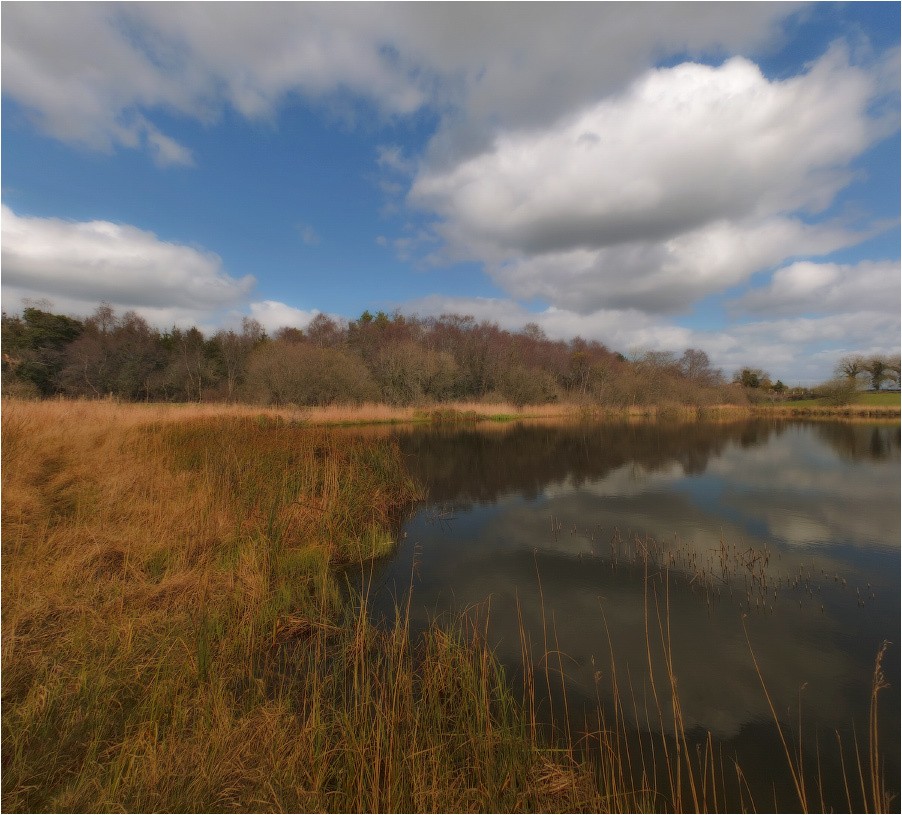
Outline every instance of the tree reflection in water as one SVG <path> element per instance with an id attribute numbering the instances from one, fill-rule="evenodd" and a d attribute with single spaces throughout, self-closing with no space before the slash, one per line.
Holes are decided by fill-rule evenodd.
<path id="1" fill-rule="evenodd" d="M 802 704 L 806 746 L 816 755 L 813 740 L 818 739 L 826 779 L 841 777 L 825 751 L 836 730 L 851 745 L 853 721 L 865 733 L 873 659 L 883 640 L 899 641 L 899 426 L 758 420 L 719 424 L 706 422 L 422 429 L 396 433 L 411 470 L 428 491 L 428 501 L 408 519 L 398 551 L 373 567 L 373 614 L 390 616 L 393 600 L 410 586 L 416 552 L 413 615 L 419 626 L 437 613 L 491 608 L 486 624 L 494 649 L 514 682 L 523 675 L 521 633 L 532 643 L 538 670 L 546 643 L 568 656 L 562 662 L 570 713 L 577 720 L 600 699 L 603 707 L 612 705 L 610 677 L 615 673 L 634 696 L 633 723 L 639 732 L 657 723 L 646 720 L 651 690 L 646 643 L 646 598 L 666 613 L 685 723 L 699 734 L 711 731 L 729 757 L 741 755 L 747 772 L 776 755 L 770 714 L 742 632 L 743 616 L 772 697 L 793 728 Z M 898 789 L 899 695 L 884 695 L 882 721 L 891 788 Z M 658 663 L 651 675 L 658 687 L 666 686 L 659 637 L 651 643 Z M 891 651 L 884 667 L 890 682 L 898 689 L 898 651 Z M 561 710 L 554 684 L 545 693 L 546 711 Z M 773 778 L 774 768 L 763 763 L 760 778 Z"/>

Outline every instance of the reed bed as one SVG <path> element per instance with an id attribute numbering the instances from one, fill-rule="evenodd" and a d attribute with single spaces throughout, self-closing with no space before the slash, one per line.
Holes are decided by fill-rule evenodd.
<path id="1" fill-rule="evenodd" d="M 455 401 L 446 403 L 409 406 L 396 406 L 376 403 L 356 405 L 333 405 L 303 409 L 304 419 L 312 424 L 341 425 L 380 423 L 445 423 L 483 421 L 498 421 L 528 418 L 551 418 L 572 416 L 578 413 L 579 405 L 564 403 L 518 406 L 505 402 L 483 402 Z"/>
<path id="2" fill-rule="evenodd" d="M 640 703 L 611 675 L 616 704 L 576 731 L 565 717 L 556 723 L 543 718 L 536 701 L 541 687 L 564 682 L 564 664 L 550 629 L 540 644 L 521 638 L 526 671 L 521 692 L 512 686 L 492 654 L 477 614 L 413 635 L 408 608 L 397 608 L 393 625 L 377 628 L 367 616 L 366 585 L 342 587 L 336 567 L 369 559 L 387 551 L 403 508 L 420 495 L 393 443 L 300 425 L 296 414 L 242 408 L 131 406 L 108 403 L 4 402 L 2 419 L 3 519 L 2 736 L 2 806 L 8 811 L 712 811 L 725 808 L 734 777 L 741 788 L 741 772 L 708 741 L 704 750 L 688 750 L 668 633 L 668 583 L 647 579 L 647 646 L 650 677 L 664 667 L 667 683 Z M 874 812 L 888 805 L 878 752 L 877 697 L 884 684 L 878 657 L 867 743 L 850 760 L 850 809 L 861 800 Z M 672 736 L 635 737 L 627 723 L 643 704 L 650 729 L 667 719 Z M 800 794 L 800 809 L 814 804 Z"/>
<path id="3" fill-rule="evenodd" d="M 822 405 L 798 405 L 788 402 L 769 405 L 759 404 L 752 407 L 752 411 L 756 414 L 770 417 L 815 419 L 821 418 L 832 419 L 868 419 L 877 418 L 898 420 L 902 413 L 902 408 L 899 404 L 893 405 L 881 405 L 855 404 L 838 406 Z"/>
<path id="4" fill-rule="evenodd" d="M 701 407 L 671 404 L 644 406 L 608 407 L 591 403 L 567 402 L 519 406 L 504 401 L 458 401 L 410 406 L 391 405 L 383 403 L 339 404 L 320 406 L 285 405 L 281 406 L 215 402 L 201 403 L 124 402 L 116 399 L 54 399 L 39 401 L 4 397 L 4 408 L 25 410 L 44 415 L 63 415 L 73 421 L 91 421 L 92 416 L 114 417 L 119 426 L 190 421 L 197 419 L 270 417 L 293 423 L 314 426 L 346 426 L 386 424 L 496 422 L 534 420 L 677 419 L 684 420 L 730 418 L 750 415 L 749 406 L 715 405 Z"/>

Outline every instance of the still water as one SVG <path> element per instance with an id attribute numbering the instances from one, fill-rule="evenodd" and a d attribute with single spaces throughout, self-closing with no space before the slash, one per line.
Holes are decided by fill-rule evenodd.
<path id="1" fill-rule="evenodd" d="M 899 791 L 900 469 L 899 424 L 756 422 L 530 426 L 396 431 L 411 471 L 429 493 L 401 527 L 397 551 L 373 565 L 371 598 L 374 615 L 387 617 L 412 587 L 411 613 L 415 627 L 448 613 L 478 615 L 513 685 L 523 681 L 523 642 L 529 642 L 544 715 L 560 723 L 563 707 L 559 673 L 563 671 L 569 719 L 578 725 L 587 710 L 613 707 L 612 679 L 618 679 L 626 717 L 637 731 L 673 729 L 673 716 L 650 712 L 649 648 L 655 655 L 654 679 L 666 690 L 659 619 L 669 622 L 669 638 L 686 731 L 701 741 L 710 731 L 729 769 L 737 756 L 753 788 L 758 809 L 795 808 L 770 709 L 752 658 L 754 654 L 791 744 L 799 741 L 799 721 L 816 788 L 818 750 L 827 808 L 848 809 L 838 761 L 837 733 L 850 751 L 856 735 L 864 746 L 875 657 L 886 639 L 891 643 L 882 667 L 891 686 L 880 698 L 880 722 L 889 788 Z M 545 652 L 553 652 L 550 689 L 545 683 Z"/>

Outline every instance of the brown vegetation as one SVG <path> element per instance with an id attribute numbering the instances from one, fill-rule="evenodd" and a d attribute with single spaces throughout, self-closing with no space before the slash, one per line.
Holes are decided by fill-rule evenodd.
<path id="1" fill-rule="evenodd" d="M 899 405 L 850 404 L 845 402 L 830 404 L 795 404 L 791 402 L 763 404 L 756 405 L 752 409 L 756 415 L 779 417 L 784 418 L 864 420 L 873 419 L 899 419 L 902 409 Z"/>
<path id="2" fill-rule="evenodd" d="M 534 324 L 516 333 L 466 316 L 447 315 L 437 318 L 366 313 L 344 325 L 320 314 L 304 331 L 285 327 L 269 338 L 256 322 L 245 319 L 240 331 L 220 331 L 208 339 L 197 328 L 155 331 L 135 313 L 117 314 L 104 304 L 86 321 L 27 307 L 21 316 L 3 315 L 3 386 L 5 395 L 22 396 L 112 397 L 128 401 L 241 402 L 270 405 L 319 406 L 376 402 L 397 406 L 418 406 L 458 401 L 505 402 L 521 407 L 538 404 L 574 403 L 617 409 L 670 405 L 689 406 L 747 402 L 743 389 L 726 385 L 703 351 L 688 348 L 682 356 L 652 351 L 630 360 L 596 342 L 551 340 Z"/>

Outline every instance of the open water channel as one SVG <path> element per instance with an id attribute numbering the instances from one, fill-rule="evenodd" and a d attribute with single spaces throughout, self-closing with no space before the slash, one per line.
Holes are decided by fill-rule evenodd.
<path id="1" fill-rule="evenodd" d="M 466 612 L 478 618 L 514 686 L 522 688 L 524 642 L 529 644 L 542 715 L 563 727 L 564 713 L 576 731 L 590 710 L 614 711 L 614 678 L 619 686 L 623 713 L 637 733 L 672 730 L 672 711 L 657 712 L 651 680 L 668 695 L 661 640 L 669 642 L 687 736 L 700 746 L 711 733 L 727 775 L 736 778 L 733 759 L 741 763 L 747 784 L 745 804 L 766 810 L 798 808 L 772 714 L 752 657 L 753 652 L 792 750 L 803 743 L 810 806 L 849 810 L 837 741 L 842 741 L 854 810 L 861 806 L 854 742 L 867 762 L 868 715 L 875 658 L 885 640 L 890 642 L 882 667 L 890 688 L 880 695 L 879 721 L 888 787 L 899 791 L 900 435 L 899 424 L 766 421 L 504 426 L 392 430 L 427 497 L 402 525 L 396 552 L 370 567 L 372 614 L 389 619 L 410 590 L 414 629 L 444 615 Z"/>

